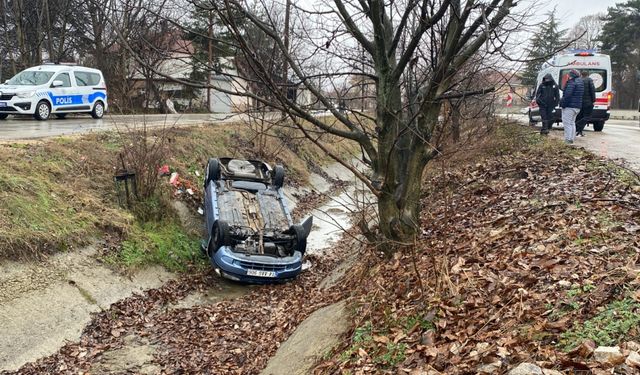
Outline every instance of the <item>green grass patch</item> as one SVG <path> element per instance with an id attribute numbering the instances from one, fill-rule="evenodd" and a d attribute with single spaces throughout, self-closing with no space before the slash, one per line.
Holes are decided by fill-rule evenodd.
<path id="1" fill-rule="evenodd" d="M 581 286 L 572 287 L 567 293 L 568 298 L 574 298 L 590 292 L 596 288 L 595 285 L 591 284 L 592 283 L 588 283 Z"/>
<path id="2" fill-rule="evenodd" d="M 403 326 L 405 333 L 406 333 L 413 329 L 416 325 L 423 330 L 434 329 L 436 328 L 433 322 L 427 319 L 424 315 L 420 314 L 415 314 L 401 319 L 401 325 Z"/>
<path id="3" fill-rule="evenodd" d="M 338 356 L 341 362 L 346 362 L 354 360 L 358 355 L 359 349 L 365 350 L 369 355 L 374 363 L 382 368 L 388 368 L 393 367 L 403 362 L 406 358 L 406 352 L 408 345 L 402 342 L 396 343 L 389 340 L 386 342 L 374 339 L 374 330 L 372 322 L 368 321 L 355 329 L 351 339 L 352 345 Z M 433 327 L 432 322 L 427 321 L 423 316 L 415 315 L 396 321 L 407 330 L 411 329 L 417 324 L 424 329 L 428 329 Z M 380 333 L 383 334 L 388 331 L 384 330 Z"/>
<path id="4" fill-rule="evenodd" d="M 188 235 L 179 224 L 171 222 L 151 222 L 147 223 L 134 225 L 132 232 L 127 240 L 123 241 L 120 252 L 108 258 L 111 262 L 133 268 L 154 264 L 161 265 L 170 271 L 179 272 L 184 272 L 195 267 L 206 267 L 206 261 L 199 251 L 199 239 Z"/>
<path id="5" fill-rule="evenodd" d="M 566 351 L 573 349 L 587 339 L 593 340 L 597 345 L 610 346 L 617 344 L 628 336 L 637 336 L 640 323 L 640 304 L 631 298 L 627 298 L 620 301 L 613 302 L 605 307 L 605 309 L 592 318 L 582 323 L 575 323 L 572 329 L 561 334 L 559 344 L 557 344 Z"/>
<path id="6" fill-rule="evenodd" d="M 82 209 L 86 205 L 92 205 L 93 202 L 84 200 L 83 196 L 75 196 L 69 187 L 56 185 L 49 179 L 38 176 L 25 176 L 10 174 L 0 170 L 0 214 L 2 218 L 0 222 L 0 241 L 4 250 L 0 251 L 0 255 L 18 256 L 33 255 L 42 251 L 48 252 L 66 250 L 77 244 L 83 244 L 87 239 L 98 236 L 96 225 L 101 221 L 96 210 L 91 211 Z M 25 249 L 29 249 L 33 252 L 29 254 L 19 251 Z"/>

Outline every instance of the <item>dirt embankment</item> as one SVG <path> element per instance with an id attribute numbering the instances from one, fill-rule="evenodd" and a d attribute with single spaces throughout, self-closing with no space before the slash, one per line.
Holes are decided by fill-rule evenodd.
<path id="1" fill-rule="evenodd" d="M 422 232 L 415 247 L 399 253 L 391 261 L 385 261 L 372 249 L 344 284 L 356 287 L 350 294 L 356 301 L 352 335 L 317 369 L 317 373 L 461 374 L 480 373 L 542 374 L 575 373 L 579 372 L 637 374 L 640 329 L 640 182 L 635 174 L 582 150 L 565 146 L 555 140 L 543 139 L 526 127 L 503 127 L 479 150 L 465 150 L 465 155 L 454 155 L 433 164 L 426 178 L 421 221 Z M 619 346 L 594 349 L 598 346 Z"/>

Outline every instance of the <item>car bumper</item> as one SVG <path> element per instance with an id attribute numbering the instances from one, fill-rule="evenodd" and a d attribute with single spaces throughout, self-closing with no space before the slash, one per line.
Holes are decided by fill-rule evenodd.
<path id="1" fill-rule="evenodd" d="M 35 105 L 28 99 L 22 99 L 14 97 L 14 98 L 8 101 L 0 101 L 0 113 L 13 114 L 34 114 L 35 109 Z"/>
<path id="2" fill-rule="evenodd" d="M 269 256 L 257 255 L 248 256 L 243 254 L 234 253 L 230 248 L 225 246 L 220 248 L 211 259 L 212 266 L 218 270 L 223 277 L 236 281 L 261 284 L 266 283 L 280 282 L 294 278 L 302 271 L 302 256 L 298 251 L 292 256 L 281 258 L 277 258 Z M 268 276 L 250 275 L 252 273 L 261 272 L 271 273 L 273 277 Z"/>

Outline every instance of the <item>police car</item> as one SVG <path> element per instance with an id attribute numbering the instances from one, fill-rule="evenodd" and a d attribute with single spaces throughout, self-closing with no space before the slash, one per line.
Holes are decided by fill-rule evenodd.
<path id="1" fill-rule="evenodd" d="M 6 119 L 10 114 L 17 115 L 33 115 L 37 120 L 46 121 L 52 113 L 59 118 L 63 118 L 70 113 L 86 113 L 97 119 L 102 118 L 107 108 L 107 94 L 106 85 L 102 74 L 99 70 L 79 66 L 56 64 L 47 64 L 26 69 L 4 83 L 0 85 L 0 120 Z"/>

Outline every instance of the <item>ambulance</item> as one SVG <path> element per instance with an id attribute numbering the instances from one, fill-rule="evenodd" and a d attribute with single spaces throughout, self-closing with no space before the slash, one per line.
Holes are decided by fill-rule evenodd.
<path id="1" fill-rule="evenodd" d="M 4 120 L 10 115 L 32 115 L 35 119 L 43 121 L 48 119 L 52 114 L 61 119 L 72 113 L 84 113 L 89 114 L 96 119 L 102 118 L 107 108 L 107 91 L 104 78 L 100 70 L 73 65 L 59 64 L 46 64 L 26 69 L 4 83 L 0 85 L 0 120 Z"/>
<path id="2" fill-rule="evenodd" d="M 605 123 L 610 118 L 610 108 L 613 97 L 611 60 L 608 55 L 589 50 L 575 50 L 567 53 L 559 54 L 554 57 L 543 64 L 540 71 L 537 76 L 536 91 L 546 74 L 551 74 L 555 81 L 559 84 L 561 96 L 569 76 L 569 72 L 573 69 L 580 71 L 587 71 L 594 84 L 596 92 L 596 98 L 592 115 L 589 123 L 593 125 L 593 129 L 597 132 L 602 131 Z M 528 109 L 529 120 L 532 125 L 541 121 L 540 112 L 537 104 L 535 101 L 535 91 L 533 97 Z M 556 125 L 561 123 L 561 109 L 558 105 L 555 112 Z"/>

